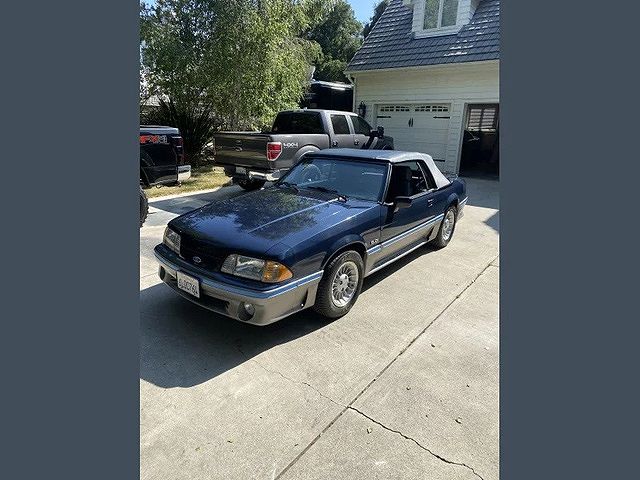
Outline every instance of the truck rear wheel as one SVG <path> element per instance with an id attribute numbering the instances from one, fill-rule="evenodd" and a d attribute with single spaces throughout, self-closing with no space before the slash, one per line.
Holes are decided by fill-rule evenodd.
<path id="1" fill-rule="evenodd" d="M 140 187 L 140 229 L 143 225 L 145 220 L 148 214 L 148 199 L 146 195 L 141 186 Z"/>
<path id="2" fill-rule="evenodd" d="M 249 191 L 258 189 L 264 186 L 266 182 L 265 180 L 249 179 L 242 178 L 237 180 L 237 184 L 245 190 Z"/>

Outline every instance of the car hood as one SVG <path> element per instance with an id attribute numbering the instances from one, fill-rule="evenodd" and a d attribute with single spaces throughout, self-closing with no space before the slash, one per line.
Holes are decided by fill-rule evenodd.
<path id="1" fill-rule="evenodd" d="M 212 203 L 172 220 L 169 225 L 181 234 L 225 249 L 234 248 L 240 253 L 248 252 L 265 253 L 278 244 L 282 247 L 290 247 L 338 223 L 348 220 L 363 211 L 377 204 L 373 202 L 353 199 L 343 201 L 330 194 L 325 193 L 274 187 L 270 187 L 219 202 Z"/>

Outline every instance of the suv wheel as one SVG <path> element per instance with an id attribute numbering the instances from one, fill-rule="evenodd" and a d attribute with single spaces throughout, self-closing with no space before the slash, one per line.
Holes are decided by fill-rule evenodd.
<path id="1" fill-rule="evenodd" d="M 140 186 L 140 228 L 141 228 L 145 221 L 148 214 L 148 199 L 145 193 L 142 188 L 142 186 Z"/>

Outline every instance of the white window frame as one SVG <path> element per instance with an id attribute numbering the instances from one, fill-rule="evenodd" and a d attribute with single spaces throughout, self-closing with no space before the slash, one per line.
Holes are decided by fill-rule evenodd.
<path id="1" fill-rule="evenodd" d="M 437 27 L 426 29 L 424 27 L 426 11 L 426 0 L 422 0 L 423 7 L 420 22 L 422 29 L 415 32 L 415 37 L 423 37 L 447 35 L 457 33 L 462 27 L 459 16 L 461 4 L 464 0 L 458 0 L 458 3 L 456 15 L 456 22 L 454 25 L 442 27 L 441 25 L 442 21 L 442 17 L 444 0 L 439 0 Z"/>

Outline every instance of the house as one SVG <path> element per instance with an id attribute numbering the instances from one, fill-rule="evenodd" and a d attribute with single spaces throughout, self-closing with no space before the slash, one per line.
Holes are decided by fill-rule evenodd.
<path id="1" fill-rule="evenodd" d="M 498 176 L 499 90 L 499 0 L 391 0 L 384 13 L 348 65 L 345 73 L 354 84 L 354 111 L 361 113 L 373 127 L 383 126 L 386 134 L 394 137 L 396 149 L 429 153 L 443 172 Z"/>

